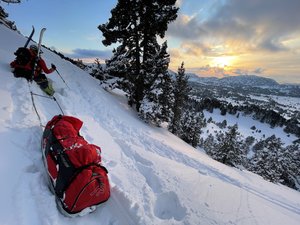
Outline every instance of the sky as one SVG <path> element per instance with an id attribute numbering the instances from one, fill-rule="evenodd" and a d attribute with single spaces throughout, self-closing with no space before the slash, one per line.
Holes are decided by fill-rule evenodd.
<path id="1" fill-rule="evenodd" d="M 0 72 L 1 76 L 0 89 L 0 141 L 1 145 L 0 170 L 0 218 L 1 224 L 18 225 L 132 225 L 196 225 L 268 225 L 299 225 L 300 215 L 300 193 L 285 186 L 271 183 L 248 171 L 230 167 L 213 160 L 200 149 L 195 149 L 165 129 L 152 126 L 137 118 L 137 114 L 127 103 L 127 99 L 123 92 L 117 91 L 112 92 L 99 88 L 99 82 L 87 73 L 47 49 L 43 49 L 43 57 L 47 63 L 51 62 L 55 64 L 68 85 L 68 88 L 56 72 L 47 76 L 52 83 L 56 92 L 54 96 L 65 114 L 80 119 L 83 123 L 80 133 L 88 142 L 101 147 L 102 164 L 108 169 L 109 180 L 111 187 L 111 196 L 109 200 L 98 207 L 95 212 L 82 217 L 68 218 L 62 215 L 57 208 L 54 195 L 48 187 L 47 174 L 43 163 L 40 143 L 43 130 L 33 106 L 30 91 L 36 94 L 44 95 L 36 83 L 29 83 L 23 78 L 15 78 L 8 67 L 9 62 L 14 58 L 13 51 L 25 42 L 25 38 L 0 25 Z M 242 115 L 238 118 L 231 116 L 226 117 L 228 124 L 233 124 L 237 121 L 248 133 L 253 125 L 270 135 L 274 133 L 284 141 L 288 139 L 282 127 L 272 128 L 266 124 L 254 120 L 250 117 Z M 33 98 L 43 126 L 55 116 L 61 112 L 54 100 L 34 95 Z M 207 113 L 219 122 L 225 118 L 215 109 L 213 114 Z M 212 134 L 220 129 L 212 123 L 207 127 Z M 259 140 L 260 132 L 252 135 Z"/>
<path id="2" fill-rule="evenodd" d="M 180 8 L 177 19 L 170 24 L 165 38 L 168 42 L 168 51 L 170 55 L 170 69 L 176 71 L 183 61 L 187 72 L 192 72 L 202 76 L 214 76 L 221 77 L 235 75 L 257 75 L 272 78 L 281 83 L 300 83 L 300 12 L 300 0 L 295 0 L 178 0 L 176 4 Z M 103 37 L 97 26 L 107 22 L 111 15 L 110 12 L 115 6 L 118 1 L 114 0 L 105 1 L 93 0 L 86 1 L 80 0 L 73 1 L 69 0 L 27 0 L 20 4 L 11 4 L 1 3 L 9 14 L 9 18 L 15 21 L 18 28 L 24 35 L 29 34 L 32 24 L 37 28 L 47 27 L 44 44 L 74 58 L 80 58 L 86 61 L 92 61 L 96 58 L 103 60 L 110 58 L 113 46 L 105 47 L 102 43 Z"/>

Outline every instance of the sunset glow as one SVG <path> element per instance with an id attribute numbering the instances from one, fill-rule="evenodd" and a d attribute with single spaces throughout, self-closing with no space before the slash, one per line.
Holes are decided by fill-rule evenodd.
<path id="1" fill-rule="evenodd" d="M 233 56 L 222 56 L 220 57 L 216 57 L 212 58 L 211 62 L 211 66 L 216 67 L 220 67 L 226 69 L 226 67 L 229 67 L 233 65 L 235 57 Z"/>
<path id="2" fill-rule="evenodd" d="M 168 45 L 170 49 L 171 62 L 170 67 L 174 70 L 180 65 L 181 61 L 185 61 L 186 71 L 198 74 L 200 76 L 222 77 L 226 76 L 247 75 L 255 75 L 272 78 L 281 83 L 300 83 L 300 30 L 299 26 L 300 20 L 300 15 L 297 10 L 300 8 L 300 1 L 294 0 L 288 0 L 284 1 L 276 0 L 260 0 L 252 1 L 230 0 L 202 1 L 182 0 L 179 5 L 180 9 L 178 17 L 173 23 L 171 23 L 167 32 Z M 176 43 L 171 41 L 176 39 Z"/>

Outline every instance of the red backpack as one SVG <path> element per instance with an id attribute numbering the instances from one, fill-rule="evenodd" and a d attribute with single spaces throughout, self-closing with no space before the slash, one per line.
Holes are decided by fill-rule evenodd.
<path id="1" fill-rule="evenodd" d="M 15 77 L 24 77 L 27 79 L 31 79 L 32 74 L 36 56 L 27 48 L 23 47 L 21 47 L 17 49 L 17 50 L 14 54 L 16 57 L 13 63 Z"/>
<path id="2" fill-rule="evenodd" d="M 89 143 L 78 133 L 83 123 L 83 122 L 75 117 L 58 115 L 60 116 L 54 116 L 52 120 L 48 122 L 43 133 L 42 146 L 43 156 L 46 168 L 49 176 L 51 187 L 55 194 L 60 211 L 65 215 L 69 216 L 82 215 L 94 211 L 98 205 L 108 200 L 110 196 L 110 187 L 106 168 L 101 165 L 101 151 L 100 147 Z"/>

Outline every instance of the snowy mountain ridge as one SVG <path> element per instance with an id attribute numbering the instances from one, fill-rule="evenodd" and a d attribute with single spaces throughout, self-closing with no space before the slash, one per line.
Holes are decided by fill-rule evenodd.
<path id="1" fill-rule="evenodd" d="M 280 84 L 276 82 L 276 81 L 272 79 L 254 75 L 248 75 L 230 76 L 221 78 L 211 77 L 200 77 L 195 74 L 190 73 L 188 74 L 190 77 L 190 81 L 206 83 L 218 85 L 235 85 L 250 86 L 257 87 L 264 86 L 268 86 L 272 87 L 275 86 L 279 86 Z"/>
<path id="2" fill-rule="evenodd" d="M 228 167 L 213 160 L 202 152 L 188 145 L 164 129 L 150 126 L 138 119 L 135 112 L 128 106 L 125 98 L 117 92 L 109 93 L 100 88 L 98 82 L 85 72 L 46 49 L 43 49 L 43 57 L 48 65 L 53 62 L 71 88 L 67 88 L 57 74 L 49 74 L 56 92 L 55 96 L 65 114 L 77 117 L 84 122 L 81 133 L 88 141 L 101 147 L 102 151 L 103 164 L 108 168 L 111 185 L 111 198 L 94 212 L 86 216 L 70 219 L 61 215 L 57 209 L 54 196 L 48 189 L 46 175 L 41 156 L 40 143 L 42 128 L 33 107 L 29 90 L 38 94 L 43 94 L 35 83 L 29 84 L 25 79 L 13 77 L 8 64 L 14 59 L 13 52 L 26 41 L 23 36 L 0 25 L 0 72 L 1 76 L 0 89 L 1 96 L 0 107 L 0 139 L 2 146 L 0 165 L 0 177 L 3 182 L 0 188 L 0 219 L 2 224 L 19 225 L 46 225 L 51 224 L 68 225 L 99 224 L 130 225 L 141 224 L 199 225 L 231 224 L 242 225 L 254 224 L 263 225 L 300 224 L 300 193 L 289 188 L 267 182 L 260 177 L 249 172 Z M 35 96 L 34 100 L 43 125 L 59 112 L 54 101 Z"/>
<path id="3" fill-rule="evenodd" d="M 276 81 L 270 78 L 261 77 L 254 75 L 243 75 L 241 76 L 233 76 L 221 78 L 219 82 L 227 84 L 247 85 L 254 86 L 275 86 L 279 85 Z"/>
<path id="4" fill-rule="evenodd" d="M 280 95 L 295 97 L 300 97 L 300 84 L 280 84 L 272 79 L 254 75 L 248 75 L 230 76 L 221 78 L 213 77 L 200 77 L 197 75 L 192 73 L 188 73 L 190 82 L 201 85 L 205 85 L 217 87 L 237 88 L 240 90 L 246 90 L 250 93 L 254 91 L 256 93 L 262 93 L 269 92 L 269 94 Z"/>

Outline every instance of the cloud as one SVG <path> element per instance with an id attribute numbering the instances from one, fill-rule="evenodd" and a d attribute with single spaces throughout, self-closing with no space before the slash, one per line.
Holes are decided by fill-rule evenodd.
<path id="1" fill-rule="evenodd" d="M 212 13 L 208 16 L 204 13 L 191 16 L 184 15 L 180 15 L 175 22 L 169 25 L 168 35 L 190 41 L 199 40 L 209 46 L 219 44 L 226 44 L 236 42 L 246 51 L 259 51 L 263 50 L 273 52 L 290 50 L 284 45 L 284 41 L 300 35 L 300 0 L 253 0 L 249 1 L 235 0 L 228 0 L 226 1 L 218 1 L 218 7 L 213 9 L 209 7 Z M 215 5 L 210 6 L 215 7 Z"/>
<path id="2" fill-rule="evenodd" d="M 255 70 L 251 71 L 244 69 L 239 68 L 232 70 L 226 70 L 226 68 L 222 67 L 221 67 L 206 65 L 207 66 L 200 67 L 196 67 L 188 70 L 188 72 L 199 74 L 201 76 L 206 77 L 210 77 L 212 76 L 221 78 L 224 77 L 240 75 L 257 75 L 261 74 L 264 70 L 263 68 L 256 68 Z"/>
<path id="3" fill-rule="evenodd" d="M 200 38 L 204 35 L 207 35 L 205 30 L 203 26 L 198 22 L 197 17 L 188 17 L 190 16 L 180 14 L 176 20 L 176 21 L 170 24 L 168 31 L 168 35 L 182 39 L 192 40 L 196 40 Z"/>
<path id="4" fill-rule="evenodd" d="M 107 59 L 111 57 L 112 53 L 112 51 L 111 50 L 107 50 L 103 51 L 102 50 L 86 49 L 76 49 L 72 50 L 72 53 L 69 53 L 65 55 L 71 58 L 80 58 L 78 59 L 86 58 L 84 59 L 89 58 L 93 59 L 96 58 L 103 59 Z"/>
<path id="5" fill-rule="evenodd" d="M 258 74 L 262 74 L 265 70 L 266 69 L 260 68 L 256 68 L 253 72 L 253 73 Z"/>
<path id="6" fill-rule="evenodd" d="M 228 76 L 232 75 L 232 74 L 224 69 L 225 68 L 219 67 L 213 67 L 209 65 L 207 65 L 203 67 L 197 67 L 189 70 L 189 72 L 195 73 L 201 75 L 199 76 L 207 77 L 211 77 L 211 76 L 215 77 L 219 77 L 219 78 Z"/>

